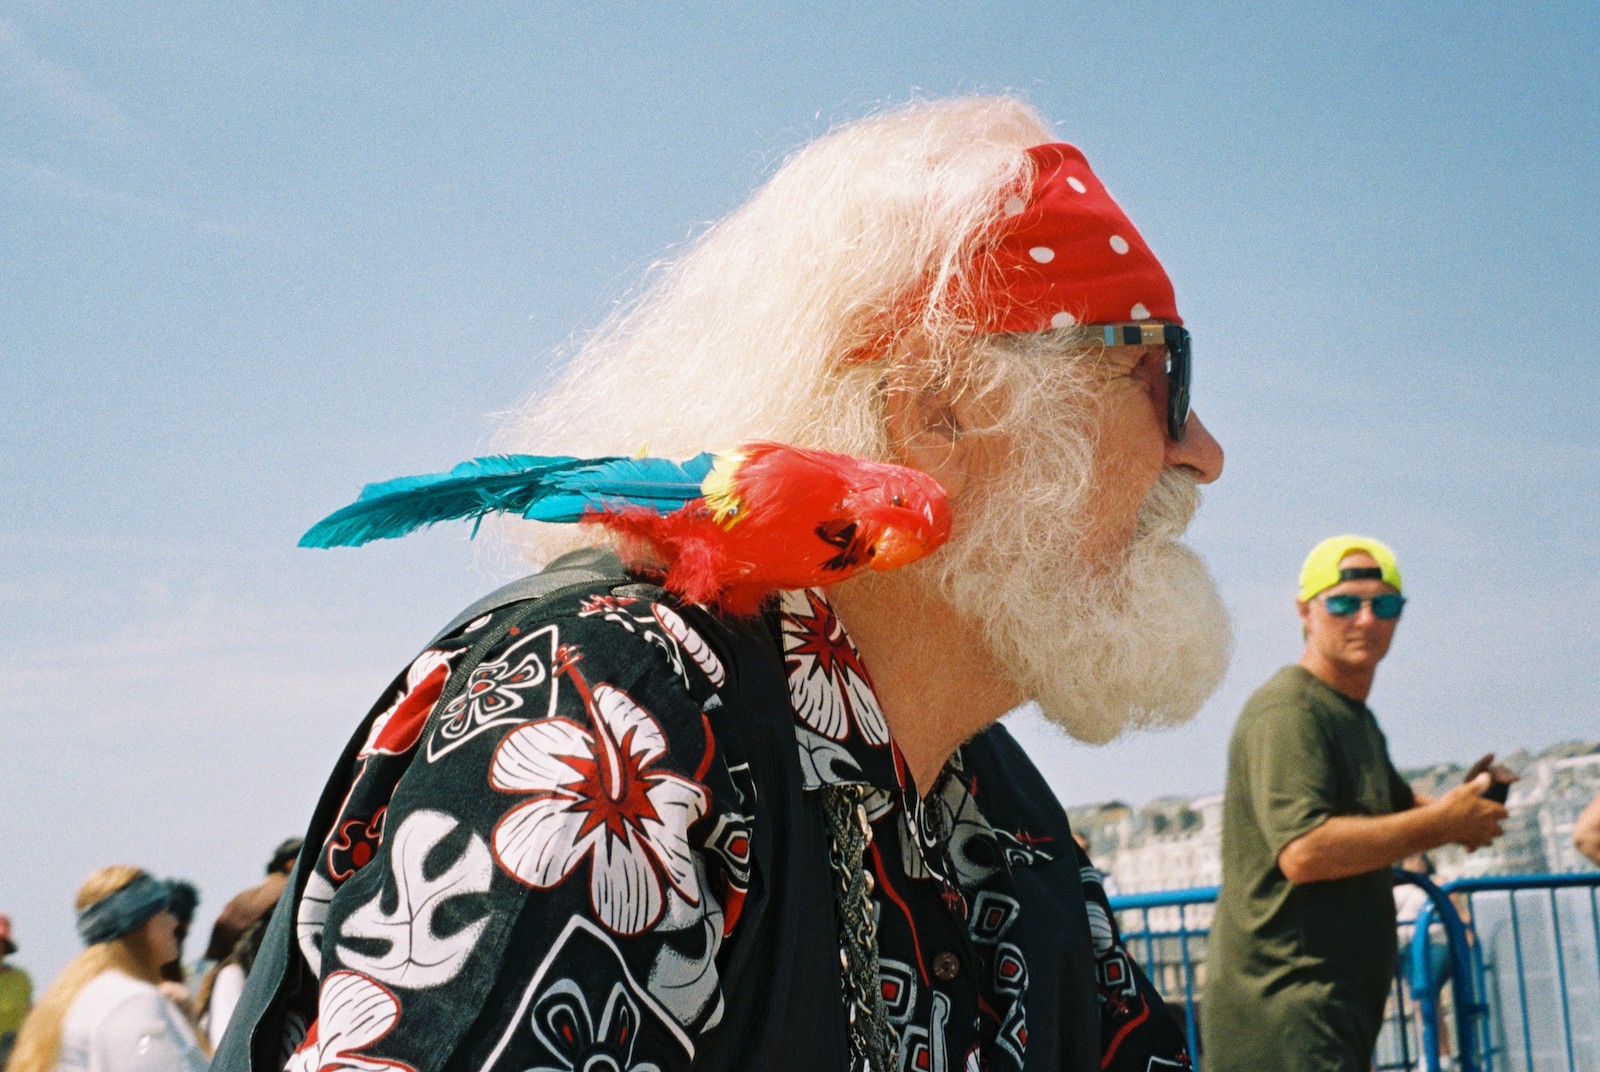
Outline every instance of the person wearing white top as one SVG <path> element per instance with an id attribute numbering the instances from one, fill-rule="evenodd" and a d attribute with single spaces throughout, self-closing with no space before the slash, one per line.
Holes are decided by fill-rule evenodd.
<path id="1" fill-rule="evenodd" d="M 194 1033 L 179 1010 L 155 986 L 112 969 L 97 976 L 78 993 L 63 1024 L 57 1072 L 203 1072 L 209 1064 Z"/>
<path id="2" fill-rule="evenodd" d="M 79 890 L 77 928 L 86 948 L 50 987 L 22 1025 L 7 1072 L 205 1072 L 209 1063 L 208 1051 L 183 1014 L 158 988 L 160 968 L 178 957 L 177 919 L 169 909 L 170 887 L 137 868 L 119 865 L 93 872 Z"/>
<path id="3" fill-rule="evenodd" d="M 209 1005 L 201 1022 L 210 1037 L 220 1040 L 242 995 L 247 973 L 238 963 L 223 963 L 217 970 L 210 995 Z"/>

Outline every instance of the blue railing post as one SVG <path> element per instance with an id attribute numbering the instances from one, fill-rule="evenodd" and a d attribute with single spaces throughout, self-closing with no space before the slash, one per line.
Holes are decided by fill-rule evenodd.
<path id="1" fill-rule="evenodd" d="M 1424 874 L 1395 869 L 1395 879 L 1416 885 L 1428 895 L 1428 901 L 1418 913 L 1414 924 L 1409 953 L 1413 1001 L 1423 1010 L 1423 1056 L 1428 1072 L 1438 1072 L 1438 1019 L 1441 995 L 1433 977 L 1429 934 L 1436 917 L 1445 930 L 1450 959 L 1454 1002 L 1456 1007 L 1457 1055 L 1462 1072 L 1491 1072 L 1487 1062 L 1480 1063 L 1471 1037 L 1473 1016 L 1467 1011 L 1477 1007 L 1472 966 L 1472 953 L 1465 926 L 1447 893 Z"/>
<path id="2" fill-rule="evenodd" d="M 1549 1011 L 1560 1013 L 1552 1027 L 1562 1032 L 1568 1070 L 1600 1068 L 1592 1059 L 1595 1043 L 1587 1033 L 1580 1048 L 1573 1027 L 1600 1024 L 1600 1006 L 1574 1008 L 1567 987 L 1568 964 L 1578 963 L 1561 943 L 1581 940 L 1582 925 L 1562 927 L 1556 889 L 1589 888 L 1592 954 L 1600 965 L 1600 873 L 1490 877 L 1457 880 L 1438 886 L 1425 876 L 1397 871 L 1396 880 L 1418 885 L 1428 896 L 1414 923 L 1409 949 L 1403 953 L 1411 984 L 1411 998 L 1422 1017 L 1420 1053 L 1411 1054 L 1403 985 L 1397 1006 L 1400 1059 L 1404 1068 L 1438 1072 L 1443 983 L 1433 979 L 1428 933 L 1436 924 L 1444 931 L 1450 956 L 1457 1067 L 1463 1072 L 1496 1072 L 1496 1065 L 1515 1067 L 1520 1058 L 1529 1072 L 1545 1072 L 1536 1060 L 1517 891 L 1538 890 L 1549 893 L 1554 949 L 1552 957 L 1558 994 L 1551 996 Z M 1191 927 L 1189 909 L 1214 903 L 1218 891 L 1215 887 L 1112 897 L 1110 901 L 1114 913 L 1142 912 L 1140 928 L 1123 931 L 1125 946 L 1144 949 L 1146 969 L 1154 979 L 1165 962 L 1157 960 L 1167 944 L 1157 939 L 1176 938 L 1178 981 L 1161 989 L 1185 1007 L 1189 1042 L 1198 1070 L 1204 1067 L 1197 1019 L 1196 966 L 1190 939 L 1207 936 L 1210 928 Z M 1483 938 L 1476 932 L 1484 913 L 1474 910 L 1467 923 L 1457 911 L 1451 895 L 1472 896 L 1492 892 L 1506 892 L 1512 965 L 1485 964 Z M 1514 970 L 1521 1021 L 1521 1039 L 1506 1037 L 1504 1053 L 1496 1047 L 1489 971 Z M 1170 907 L 1179 912 L 1175 929 L 1163 930 L 1151 924 L 1150 911 Z M 1540 1047 L 1562 1048 L 1541 1035 Z"/>
<path id="3" fill-rule="evenodd" d="M 1199 1027 L 1194 1011 L 1197 1007 L 1196 996 L 1194 992 L 1194 965 L 1191 958 L 1189 943 L 1190 932 L 1188 922 L 1189 905 L 1179 906 L 1179 935 L 1181 970 L 1184 993 L 1186 1038 L 1191 1060 L 1198 1061 Z"/>
<path id="4" fill-rule="evenodd" d="M 1593 954 L 1600 958 L 1600 915 L 1593 911 L 1595 892 L 1600 886 L 1600 873 L 1575 873 L 1484 877 L 1454 880 L 1440 888 L 1443 894 L 1467 896 L 1473 925 L 1463 929 L 1463 941 L 1469 932 L 1476 937 L 1466 951 L 1468 959 L 1457 962 L 1455 1001 L 1462 1052 L 1478 1055 L 1480 1072 L 1493 1072 L 1495 1054 L 1499 1052 L 1494 1040 L 1488 980 L 1491 966 L 1484 964 L 1482 935 L 1477 931 L 1483 914 L 1472 903 L 1476 894 L 1506 893 L 1506 917 L 1511 929 L 1511 968 L 1516 986 L 1515 1004 L 1520 1021 L 1520 1040 L 1507 1034 L 1505 1041 L 1507 1064 L 1519 1055 L 1526 1070 L 1546 1068 L 1536 1061 L 1532 1001 L 1529 996 L 1521 914 L 1515 895 L 1520 891 L 1543 891 L 1549 898 L 1553 948 L 1550 953 L 1556 994 L 1552 996 L 1559 1011 L 1560 1047 L 1565 1052 L 1567 1069 L 1572 1072 L 1590 1067 L 1580 1063 L 1573 1035 L 1574 1016 L 1571 1008 L 1557 890 L 1573 888 L 1589 888 L 1592 914 L 1597 921 L 1590 934 Z M 1461 988 L 1463 966 L 1469 967 L 1470 990 Z M 1498 963 L 1491 965 L 1497 979 L 1504 977 L 1505 967 Z M 1456 956 L 1454 938 L 1451 953 Z M 1598 1008 L 1590 1016 L 1600 1015 Z"/>

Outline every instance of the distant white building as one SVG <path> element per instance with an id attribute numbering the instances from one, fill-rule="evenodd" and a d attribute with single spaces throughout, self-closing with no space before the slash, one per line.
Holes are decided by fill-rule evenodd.
<path id="1" fill-rule="evenodd" d="M 1592 870 L 1595 866 L 1579 854 L 1573 843 L 1573 827 L 1578 816 L 1600 788 L 1600 753 L 1590 753 L 1552 761 L 1548 766 L 1548 783 L 1537 812 L 1539 830 L 1544 850 L 1544 859 L 1547 871 L 1560 872 Z"/>
<path id="2" fill-rule="evenodd" d="M 1211 886 L 1220 883 L 1221 794 L 1191 799 L 1168 798 L 1151 803 L 1135 814 L 1127 840 L 1116 850 L 1112 870 L 1122 893 Z"/>

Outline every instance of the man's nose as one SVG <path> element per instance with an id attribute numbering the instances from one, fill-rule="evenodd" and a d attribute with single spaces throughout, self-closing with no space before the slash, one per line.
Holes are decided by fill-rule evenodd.
<path id="1" fill-rule="evenodd" d="M 1165 464 L 1170 467 L 1184 467 L 1196 473 L 1198 482 L 1204 484 L 1217 480 L 1221 474 L 1224 463 L 1224 453 L 1220 444 L 1204 425 L 1196 413 L 1191 412 L 1185 427 L 1185 434 L 1181 440 L 1167 439 L 1165 455 Z"/>

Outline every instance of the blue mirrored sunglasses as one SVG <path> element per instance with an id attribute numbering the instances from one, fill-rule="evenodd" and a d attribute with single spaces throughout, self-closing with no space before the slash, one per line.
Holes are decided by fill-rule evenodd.
<path id="1" fill-rule="evenodd" d="M 1381 620 L 1391 620 L 1399 617 L 1406 601 L 1403 595 L 1391 593 L 1368 597 L 1363 597 L 1347 594 L 1337 594 L 1324 597 L 1322 603 L 1329 614 L 1339 617 L 1356 615 L 1364 604 L 1370 604 L 1374 616 Z"/>
<path id="2" fill-rule="evenodd" d="M 1102 341 L 1105 346 L 1144 346 L 1157 345 L 1166 347 L 1167 413 L 1167 429 L 1169 438 L 1175 442 L 1183 440 L 1190 411 L 1191 353 L 1190 335 L 1186 328 L 1171 324 L 1141 322 L 1124 324 L 1085 325 L 1085 329 Z"/>

